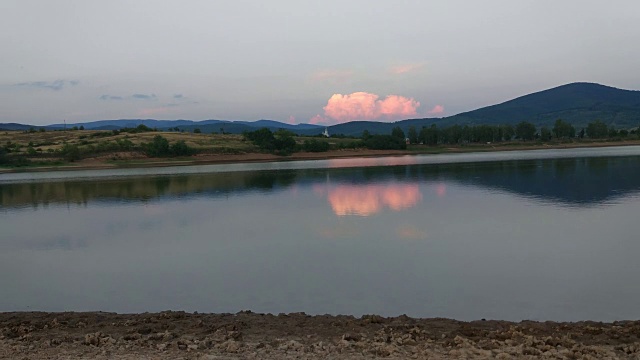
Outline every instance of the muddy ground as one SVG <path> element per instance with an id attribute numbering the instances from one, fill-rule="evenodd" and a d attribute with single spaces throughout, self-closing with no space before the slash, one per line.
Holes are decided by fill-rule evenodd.
<path id="1" fill-rule="evenodd" d="M 245 312 L 234 314 L 194 314 L 182 312 L 170 312 L 137 314 L 91 313 L 58 313 L 23 312 L 19 313 L 0 313 L 0 359 L 366 359 L 377 358 L 400 359 L 410 358 L 419 359 L 525 359 L 529 358 L 572 359 L 620 358 L 640 359 L 640 321 L 628 321 L 609 323 L 583 322 L 578 323 L 482 321 L 464 322 L 446 319 L 415 319 L 404 316 L 391 318 L 369 315 L 358 318 L 350 316 L 310 316 L 303 313 L 274 315 Z"/>

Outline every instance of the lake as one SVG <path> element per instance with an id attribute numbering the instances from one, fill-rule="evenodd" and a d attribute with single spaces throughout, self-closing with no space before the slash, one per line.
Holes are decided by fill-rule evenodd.
<path id="1" fill-rule="evenodd" d="M 373 158 L 160 168 L 0 174 L 0 311 L 92 311 L 137 312 L 171 310 L 207 312 L 234 312 L 245 310 L 274 313 L 303 311 L 310 314 L 371 314 L 453 318 L 463 320 L 485 319 L 565 321 L 639 319 L 640 269 L 640 146 L 591 149 L 547 150 Z"/>

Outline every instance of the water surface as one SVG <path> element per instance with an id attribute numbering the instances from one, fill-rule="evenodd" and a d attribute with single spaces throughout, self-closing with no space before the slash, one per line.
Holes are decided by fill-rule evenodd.
<path id="1" fill-rule="evenodd" d="M 70 177 L 71 172 L 37 180 L 40 174 L 0 174 L 0 311 L 29 310 L 95 310 L 125 312 L 159 311 L 168 309 L 207 312 L 234 312 L 244 309 L 272 313 L 302 311 L 313 314 L 376 314 L 471 319 L 597 320 L 638 319 L 637 306 L 640 301 L 637 222 L 640 205 L 640 149 L 628 146 L 614 151 L 609 148 L 548 152 L 520 152 L 338 160 L 226 166 L 203 169 L 167 168 L 154 176 L 116 171 L 108 177 L 81 179 Z"/>

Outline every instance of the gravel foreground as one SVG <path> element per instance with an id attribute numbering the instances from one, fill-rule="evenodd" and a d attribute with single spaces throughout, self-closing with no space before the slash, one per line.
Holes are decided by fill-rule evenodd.
<path id="1" fill-rule="evenodd" d="M 610 323 L 582 322 L 576 323 L 483 321 L 465 322 L 446 319 L 415 319 L 405 316 L 386 318 L 375 315 L 366 315 L 360 318 L 349 316 L 311 316 L 301 313 L 275 315 L 254 313 L 247 311 L 234 314 L 195 314 L 169 311 L 160 313 L 122 314 L 96 312 L 88 313 L 52 313 L 32 312 L 0 313 L 0 359 L 371 359 L 376 358 L 399 359 L 530 359 L 536 358 L 561 359 L 640 359 L 640 321 L 625 321 Z"/>

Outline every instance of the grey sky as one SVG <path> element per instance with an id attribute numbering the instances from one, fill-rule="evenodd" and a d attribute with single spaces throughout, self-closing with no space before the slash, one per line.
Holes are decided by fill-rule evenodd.
<path id="1" fill-rule="evenodd" d="M 278 0 L 268 1 L 219 0 L 181 1 L 3 0 L 0 4 L 0 121 L 41 124 L 123 118 L 256 120 L 262 118 L 306 123 L 317 114 L 320 121 L 333 122 L 347 120 L 362 101 L 371 101 L 373 113 L 356 112 L 356 116 L 389 120 L 401 118 L 450 115 L 570 82 L 588 81 L 629 89 L 640 89 L 640 45 L 640 2 L 635 0 L 603 1 L 515 1 L 511 0 L 453 1 Z M 370 93 L 339 99 L 330 110 L 323 109 L 333 94 Z M 415 109 L 415 116 L 402 116 Z M 389 94 L 400 97 L 385 100 Z"/>

